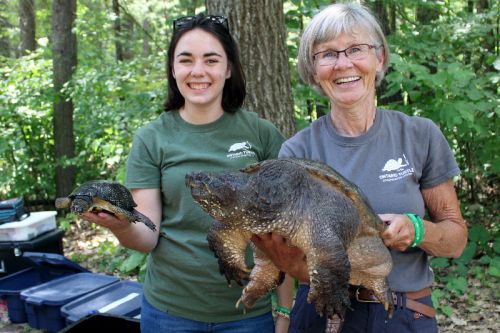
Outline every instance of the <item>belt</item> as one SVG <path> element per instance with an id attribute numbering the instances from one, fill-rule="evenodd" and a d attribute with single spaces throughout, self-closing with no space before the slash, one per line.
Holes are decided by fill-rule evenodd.
<path id="1" fill-rule="evenodd" d="M 431 306 L 415 301 L 421 298 L 431 295 L 431 288 L 428 287 L 414 292 L 402 292 L 403 295 L 406 296 L 406 308 L 411 310 L 422 314 L 430 318 L 435 317 L 435 309 Z M 360 287 L 349 286 L 349 292 L 350 298 L 354 298 L 359 302 L 380 303 L 372 290 Z M 397 297 L 396 293 L 392 293 L 393 300 L 396 305 L 397 303 Z"/>

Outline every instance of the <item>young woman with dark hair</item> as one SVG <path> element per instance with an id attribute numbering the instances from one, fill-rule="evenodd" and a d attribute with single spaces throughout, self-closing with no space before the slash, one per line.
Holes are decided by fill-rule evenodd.
<path id="1" fill-rule="evenodd" d="M 209 249 L 205 234 L 213 221 L 194 201 L 185 183 L 185 173 L 197 170 L 213 171 L 242 168 L 252 163 L 276 157 L 284 138 L 272 124 L 253 113 L 241 109 L 246 93 L 244 76 L 241 67 L 237 45 L 231 36 L 226 17 L 197 15 L 175 19 L 173 36 L 168 51 L 168 95 L 164 112 L 155 120 L 141 128 L 136 135 L 127 162 L 126 185 L 131 189 L 138 210 L 149 217 L 157 226 L 157 231 L 153 232 L 139 223 L 131 224 L 107 213 L 86 213 L 85 218 L 111 230 L 125 247 L 150 253 L 144 285 L 144 297 L 141 312 L 141 332 L 226 332 L 257 333 L 287 332 L 288 318 L 279 315 L 275 325 L 272 314 L 270 296 L 263 298 L 251 309 L 234 308 L 243 288 L 235 285 L 229 289 L 225 278 L 220 275 L 217 260 Z M 292 302 L 290 294 L 285 298 L 278 291 L 278 304 L 289 308 Z"/>

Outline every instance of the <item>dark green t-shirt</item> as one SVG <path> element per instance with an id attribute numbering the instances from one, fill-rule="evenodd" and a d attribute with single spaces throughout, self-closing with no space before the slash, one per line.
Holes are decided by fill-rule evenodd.
<path id="1" fill-rule="evenodd" d="M 186 122 L 180 117 L 178 111 L 165 112 L 156 119 L 139 130 L 135 138 L 127 162 L 126 185 L 130 188 L 160 188 L 162 193 L 162 219 L 158 244 L 150 255 L 144 287 L 144 292 L 148 301 L 157 308 L 172 315 L 205 322 L 225 322 L 260 315 L 270 310 L 270 297 L 264 298 L 256 304 L 254 308 L 244 314 L 242 308 L 236 309 L 235 304 L 240 296 L 242 288 L 233 282 L 232 288 L 228 288 L 226 280 L 219 272 L 217 260 L 209 249 L 206 237 L 208 229 L 213 220 L 194 202 L 185 183 L 185 174 L 191 171 L 215 171 L 241 168 L 249 164 L 276 157 L 284 138 L 270 122 L 260 118 L 254 113 L 240 110 L 233 114 L 225 113 L 213 123 L 201 125 L 193 125 Z"/>

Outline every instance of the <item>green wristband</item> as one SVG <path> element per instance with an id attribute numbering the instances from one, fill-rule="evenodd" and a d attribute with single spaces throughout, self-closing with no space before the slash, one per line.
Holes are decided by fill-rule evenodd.
<path id="1" fill-rule="evenodd" d="M 290 314 L 290 309 L 282 306 L 276 306 L 275 308 L 275 312 L 280 313 L 284 315 L 289 316 Z"/>
<path id="2" fill-rule="evenodd" d="M 411 247 L 415 247 L 419 246 L 423 239 L 425 234 L 424 225 L 423 221 L 421 217 L 415 214 L 410 213 L 406 213 L 403 215 L 405 215 L 410 219 L 413 224 L 415 232 L 414 242 L 409 246 Z"/>

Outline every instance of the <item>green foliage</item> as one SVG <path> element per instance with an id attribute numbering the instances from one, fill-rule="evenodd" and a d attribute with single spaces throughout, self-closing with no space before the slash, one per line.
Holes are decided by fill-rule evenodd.
<path id="1" fill-rule="evenodd" d="M 487 13 L 480 15 L 469 15 L 462 11 L 455 13 L 451 11 L 445 16 L 441 16 L 439 24 L 427 25 L 419 25 L 409 22 L 402 24 L 398 33 L 390 37 L 392 64 L 391 70 L 386 77 L 387 88 L 383 93 L 383 98 L 396 100 L 386 106 L 414 115 L 419 115 L 432 119 L 440 126 L 455 152 L 456 157 L 462 171 L 461 196 L 473 202 L 478 202 L 488 198 L 484 194 L 498 176 L 500 169 L 500 146 L 495 142 L 494 138 L 499 129 L 498 117 L 500 113 L 498 106 L 498 82 L 500 78 L 497 63 L 499 58 L 495 50 L 494 27 L 495 7 Z"/>
<path id="2" fill-rule="evenodd" d="M 461 256 L 455 259 L 443 258 L 431 258 L 431 266 L 435 272 L 437 283 L 444 285 L 444 288 L 434 290 L 432 297 L 434 305 L 437 308 L 445 315 L 449 316 L 454 312 L 443 302 L 453 295 L 456 296 L 466 295 L 472 291 L 468 280 L 473 279 L 478 280 L 482 285 L 491 286 L 498 284 L 498 279 L 500 276 L 500 253 L 498 244 L 500 243 L 500 234 L 497 228 L 499 223 L 495 223 L 496 227 L 489 230 L 480 224 L 474 224 L 469 229 L 469 241 Z"/>
<path id="3" fill-rule="evenodd" d="M 310 18 L 322 8 L 330 4 L 332 1 L 320 0 L 295 0 L 284 3 L 285 21 L 287 26 L 288 38 L 287 42 L 289 58 L 289 66 L 291 70 L 291 82 L 293 89 L 295 108 L 295 119 L 298 130 L 305 128 L 313 121 L 323 114 L 328 112 L 328 99 L 320 94 L 308 85 L 305 84 L 300 80 L 297 68 L 297 62 L 298 48 L 300 41 L 300 36 L 305 25 L 309 22 Z"/>
<path id="4" fill-rule="evenodd" d="M 133 274 L 138 276 L 138 281 L 144 281 L 144 278 L 146 270 L 148 255 L 144 253 L 132 250 L 127 251 L 128 256 L 122 263 L 118 268 L 122 274 Z"/>
<path id="5" fill-rule="evenodd" d="M 124 174 L 120 171 L 124 166 L 126 157 L 135 132 L 141 125 L 157 116 L 161 110 L 161 104 L 164 98 L 165 88 L 161 78 L 154 79 L 158 74 L 145 74 L 141 62 L 134 61 L 126 63 L 103 66 L 88 68 L 81 66 L 75 75 L 72 83 L 68 88 L 76 107 L 74 116 L 77 157 L 75 162 L 78 167 L 78 183 L 91 179 L 113 179 Z M 91 168 L 82 166 L 93 166 Z"/>
<path id="6" fill-rule="evenodd" d="M 46 56 L 46 50 L 40 48 L 36 53 L 18 59 L 0 58 L 0 113 L 0 197 L 26 196 L 33 198 L 46 199 L 54 196 L 53 178 L 54 170 L 52 127 L 52 96 L 53 98 L 51 71 L 51 62 Z"/>

